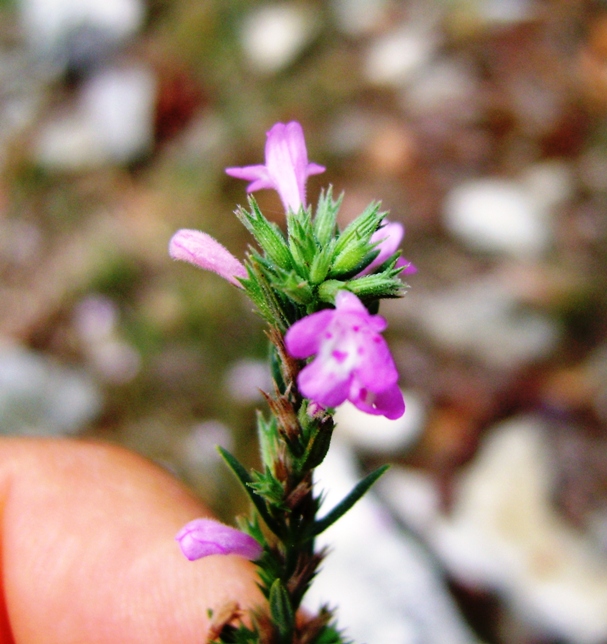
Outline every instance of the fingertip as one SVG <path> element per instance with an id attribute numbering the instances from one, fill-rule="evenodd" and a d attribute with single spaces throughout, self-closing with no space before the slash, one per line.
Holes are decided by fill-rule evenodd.
<path id="1" fill-rule="evenodd" d="M 199 642 L 208 626 L 207 609 L 219 609 L 223 603 L 237 598 L 245 607 L 260 600 L 251 564 L 238 557 L 214 557 L 191 563 L 182 556 L 173 538 L 181 526 L 196 517 L 210 514 L 185 487 L 164 470 L 136 454 L 119 447 L 70 440 L 0 439 L 0 488 L 2 516 L 3 576 L 8 619 L 16 642 L 43 642 L 92 641 L 100 643 Z"/>

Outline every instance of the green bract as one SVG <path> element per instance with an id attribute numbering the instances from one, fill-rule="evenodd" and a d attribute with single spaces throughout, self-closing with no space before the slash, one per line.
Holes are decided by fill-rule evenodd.
<path id="1" fill-rule="evenodd" d="M 381 227 L 386 213 L 380 211 L 379 204 L 373 203 L 341 232 L 336 223 L 342 197 L 334 201 L 330 187 L 320 198 L 314 217 L 309 210 L 300 209 L 298 213 L 288 212 L 286 237 L 277 225 L 268 221 L 261 212 L 254 198 L 249 196 L 250 211 L 239 208 L 237 214 L 256 240 L 261 252 L 251 249 L 247 259 L 248 277 L 242 281 L 245 290 L 258 307 L 261 314 L 269 323 L 285 331 L 288 326 L 304 316 L 322 309 L 334 302 L 335 294 L 340 290 L 348 290 L 354 293 L 366 304 L 372 306 L 375 300 L 402 296 L 406 287 L 399 277 L 402 268 L 395 267 L 401 251 L 395 252 L 377 271 L 369 275 L 359 276 L 360 272 L 369 266 L 378 255 L 377 243 L 370 240 Z"/>

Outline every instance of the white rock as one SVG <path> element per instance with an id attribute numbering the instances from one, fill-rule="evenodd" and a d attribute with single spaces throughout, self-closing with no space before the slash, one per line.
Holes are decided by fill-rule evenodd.
<path id="1" fill-rule="evenodd" d="M 490 366 L 502 369 L 511 369 L 526 363 L 549 355 L 556 345 L 560 337 L 560 329 L 554 321 L 538 312 L 521 308 L 515 293 L 496 277 L 491 275 L 436 293 L 429 293 L 417 296 L 414 309 L 411 313 L 423 331 L 441 346 L 450 350 L 473 356 Z"/>
<path id="2" fill-rule="evenodd" d="M 0 344 L 0 423 L 1 433 L 35 435 L 72 433 L 79 430 L 99 412 L 102 403 L 100 391 L 90 377 L 82 370 L 66 367 L 49 358 L 16 345 Z"/>
<path id="3" fill-rule="evenodd" d="M 552 507 L 552 472 L 545 432 L 550 430 L 532 416 L 513 419 L 493 428 L 487 436 L 475 460 L 456 485 L 453 513 L 439 522 L 430 532 L 430 541 L 455 576 L 468 585 L 496 589 L 508 601 L 519 618 L 550 636 L 579 644 L 599 644 L 607 640 L 607 556 L 594 548 L 590 541 L 564 521 Z"/>
<path id="4" fill-rule="evenodd" d="M 21 19 L 26 36 L 32 48 L 48 56 L 57 57 L 65 47 L 66 43 L 78 30 L 91 34 L 101 34 L 110 41 L 117 43 L 124 41 L 136 33 L 142 25 L 144 17 L 144 3 L 140 0 L 19 0 Z"/>
<path id="5" fill-rule="evenodd" d="M 246 56 L 254 68 L 263 73 L 270 73 L 278 71 L 286 67 L 295 60 L 316 32 L 317 23 L 313 13 L 304 6 L 292 4 L 283 4 L 279 5 L 268 5 L 252 12 L 245 21 L 242 36 L 242 43 Z"/>
<path id="6" fill-rule="evenodd" d="M 338 624 L 353 641 L 388 644 L 473 644 L 476 640 L 461 620 L 444 586 L 428 556 L 414 540 L 398 530 L 372 495 L 367 495 L 337 522 L 319 537 L 319 546 L 329 545 L 330 552 L 304 603 L 313 611 L 323 602 L 336 607 Z M 326 511 L 340 501 L 359 480 L 352 453 L 336 438 L 333 442 L 327 458 L 316 472 L 319 486 L 327 492 Z"/>
<path id="7" fill-rule="evenodd" d="M 84 84 L 78 103 L 72 111 L 51 118 L 40 131 L 36 146 L 36 156 L 41 164 L 62 170 L 79 170 L 110 163 L 124 163 L 134 160 L 148 151 L 153 143 L 153 122 L 156 92 L 156 80 L 150 68 L 138 65 L 124 68 L 106 68 L 93 76 Z"/>
<path id="8" fill-rule="evenodd" d="M 417 439 L 423 429 L 426 413 L 425 407 L 419 395 L 412 391 L 403 392 L 406 403 L 406 412 L 400 419 L 391 420 L 381 416 L 370 415 L 361 411 L 349 402 L 345 402 L 337 410 L 335 416 L 338 432 L 355 446 L 370 453 L 392 453 L 403 450 Z"/>
<path id="9" fill-rule="evenodd" d="M 493 178 L 483 178 L 463 183 L 453 189 L 447 196 L 443 207 L 445 224 L 448 230 L 474 250 L 506 254 L 520 258 L 532 258 L 540 256 L 548 248 L 551 238 L 546 209 L 523 184 L 508 180 Z"/>
<path id="10" fill-rule="evenodd" d="M 364 73 L 367 79 L 374 84 L 383 85 L 402 86 L 409 82 L 431 59 L 438 44 L 437 36 L 432 29 L 421 25 L 407 25 L 377 38 L 372 42 L 366 54 L 364 65 Z"/>

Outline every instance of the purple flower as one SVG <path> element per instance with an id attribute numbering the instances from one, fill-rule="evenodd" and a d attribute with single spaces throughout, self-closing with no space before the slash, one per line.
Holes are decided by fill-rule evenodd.
<path id="1" fill-rule="evenodd" d="M 243 264 L 224 247 L 211 236 L 201 231 L 185 229 L 180 229 L 171 239 L 169 245 L 169 254 L 174 259 L 186 261 L 206 270 L 213 271 L 236 286 L 242 287 L 237 278 L 247 278 L 247 272 Z"/>
<path id="2" fill-rule="evenodd" d="M 316 353 L 316 358 L 302 369 L 298 377 L 299 389 L 304 396 L 325 407 L 335 407 L 348 399 L 361 410 L 374 415 L 383 415 L 391 419 L 399 418 L 404 412 L 405 407 L 403 397 L 397 384 L 398 374 L 387 345 L 380 333 L 388 326 L 383 317 L 370 314 L 355 294 L 342 290 L 337 293 L 335 309 L 321 311 L 310 315 L 295 323 L 287 332 L 285 339 L 287 349 L 294 358 L 308 358 Z"/>
<path id="3" fill-rule="evenodd" d="M 215 554 L 224 555 L 235 554 L 251 560 L 259 559 L 263 551 L 262 547 L 252 536 L 214 520 L 200 518 L 192 521 L 185 525 L 175 537 L 184 555 L 191 561 Z"/>
<path id="4" fill-rule="evenodd" d="M 397 222 L 387 222 L 371 236 L 371 243 L 378 243 L 379 254 L 372 263 L 359 273 L 359 277 L 372 272 L 382 264 L 392 255 L 396 252 L 402 240 L 405 231 L 403 225 Z M 407 275 L 417 273 L 416 267 L 408 261 L 402 257 L 397 260 L 396 267 L 403 268 L 402 273 Z"/>
<path id="5" fill-rule="evenodd" d="M 256 165 L 241 167 L 226 168 L 226 173 L 234 177 L 250 181 L 247 192 L 251 192 L 262 189 L 273 189 L 278 192 L 286 210 L 298 212 L 301 206 L 306 207 L 305 194 L 305 186 L 308 176 L 324 172 L 325 168 L 317 164 L 308 162 L 307 151 L 302 128 L 298 122 L 293 121 L 286 124 L 280 123 L 275 124 L 268 132 L 265 150 L 265 165 Z"/>

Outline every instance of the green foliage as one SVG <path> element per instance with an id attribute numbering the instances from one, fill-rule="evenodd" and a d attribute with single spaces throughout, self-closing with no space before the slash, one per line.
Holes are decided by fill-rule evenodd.
<path id="1" fill-rule="evenodd" d="M 280 539 L 282 532 L 280 526 L 269 513 L 265 500 L 255 492 L 251 485 L 254 481 L 242 464 L 232 455 L 226 450 L 219 446 L 218 449 L 222 457 L 241 483 L 245 491 L 270 530 L 272 530 Z"/>
<path id="2" fill-rule="evenodd" d="M 254 198 L 250 196 L 249 201 L 252 210 L 249 212 L 240 207 L 236 212 L 237 216 L 253 236 L 267 257 L 278 267 L 287 270 L 293 268 L 294 262 L 284 236 L 276 224 L 269 222 L 261 212 Z"/>
<path id="3" fill-rule="evenodd" d="M 336 258 L 338 258 L 343 254 L 348 252 L 352 244 L 364 239 L 369 240 L 373 233 L 377 231 L 381 224 L 386 214 L 379 211 L 380 204 L 375 202 L 369 205 L 361 215 L 352 221 L 340 235 L 336 247 Z"/>
<path id="4" fill-rule="evenodd" d="M 274 581 L 270 589 L 269 600 L 271 619 L 277 627 L 281 640 L 286 644 L 290 644 L 293 630 L 295 617 L 289 594 L 281 580 L 277 578 Z"/>
<path id="5" fill-rule="evenodd" d="M 337 215 L 343 199 L 343 193 L 335 202 L 332 197 L 332 188 L 331 187 L 325 192 L 321 193 L 314 221 L 314 231 L 316 239 L 321 246 L 327 245 L 335 236 Z"/>
<path id="6" fill-rule="evenodd" d="M 265 467 L 264 472 L 251 471 L 251 481 L 246 485 L 259 496 L 265 500 L 266 504 L 276 510 L 286 510 L 288 509 L 284 501 L 284 487 L 277 479 L 269 467 Z"/>
<path id="7" fill-rule="evenodd" d="M 250 251 L 247 263 L 248 278 L 242 281 L 244 287 L 264 318 L 284 333 L 296 320 L 333 304 L 338 291 L 344 289 L 354 293 L 370 308 L 375 300 L 401 296 L 406 288 L 399 277 L 400 269 L 395 268 L 398 251 L 371 275 L 357 276 L 378 257 L 377 243 L 371 241 L 371 237 L 381 226 L 385 216 L 377 202 L 371 204 L 340 233 L 337 226 L 337 217 L 342 198 L 334 200 L 330 189 L 321 195 L 315 216 L 302 208 L 298 213 L 289 212 L 287 216 L 287 234 L 286 238 L 277 226 L 264 217 L 253 198 L 249 200 L 251 210 L 238 209 L 237 215 L 256 239 L 262 252 Z"/>
<path id="8" fill-rule="evenodd" d="M 278 446 L 277 435 L 277 421 L 273 415 L 267 421 L 261 412 L 257 412 L 257 425 L 259 442 L 261 459 L 263 463 L 274 463 L 278 454 L 277 450 Z"/>
<path id="9" fill-rule="evenodd" d="M 345 498 L 331 511 L 323 518 L 315 522 L 312 534 L 317 535 L 321 533 L 333 524 L 351 508 L 390 467 L 387 465 L 383 465 L 372 472 L 359 482 Z"/>

